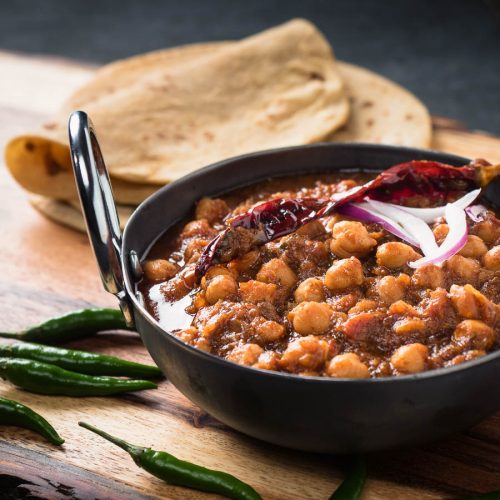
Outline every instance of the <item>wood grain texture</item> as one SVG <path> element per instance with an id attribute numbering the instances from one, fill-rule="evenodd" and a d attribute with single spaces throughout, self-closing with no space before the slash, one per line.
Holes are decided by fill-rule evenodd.
<path id="1" fill-rule="evenodd" d="M 138 444 L 167 450 L 181 458 L 229 472 L 250 483 L 267 499 L 326 499 L 342 478 L 340 458 L 292 451 L 263 443 L 230 430 L 193 405 L 167 381 L 163 381 L 158 390 L 114 398 L 82 398 L 46 397 L 21 391 L 6 383 L 0 383 L 0 394 L 28 405 L 48 418 L 67 441 L 61 449 L 51 446 L 30 431 L 6 427 L 0 428 L 0 491 L 9 493 L 14 498 L 108 498 L 112 499 L 153 498 L 199 499 L 216 497 L 165 484 L 137 468 L 124 452 L 78 426 L 77 421 L 83 419 Z M 23 192 L 8 175 L 2 164 L 0 171 L 0 330 L 13 330 L 75 308 L 93 305 L 115 305 L 114 299 L 104 292 L 85 236 L 47 221 L 30 207 Z M 369 457 L 370 475 L 364 499 L 439 499 L 500 489 L 500 414 L 461 435 L 417 449 L 375 454 Z M 62 98 L 91 75 L 92 70 L 71 63 L 0 54 L 0 144 L 19 132 L 34 129 L 57 108 Z M 500 139 L 462 131 L 458 125 L 441 120 L 435 135 L 435 147 L 467 156 L 500 161 Z M 145 362 L 151 361 L 137 335 L 112 333 L 91 340 L 75 342 L 71 346 Z"/>

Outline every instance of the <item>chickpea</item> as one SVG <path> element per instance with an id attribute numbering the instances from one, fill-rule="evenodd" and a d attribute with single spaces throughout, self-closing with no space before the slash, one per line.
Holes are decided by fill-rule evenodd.
<path id="1" fill-rule="evenodd" d="M 241 257 L 233 260 L 228 263 L 228 268 L 234 272 L 238 274 L 244 273 L 251 269 L 257 262 L 260 257 L 260 252 L 257 250 L 252 250 Z"/>
<path id="2" fill-rule="evenodd" d="M 377 283 L 376 288 L 381 300 L 386 304 L 389 305 L 403 298 L 405 294 L 407 286 L 410 284 L 410 280 L 409 276 L 405 274 L 401 274 L 399 277 L 389 276 L 382 277 Z"/>
<path id="3" fill-rule="evenodd" d="M 475 300 L 481 315 L 481 319 L 485 322 L 493 326 L 498 326 L 500 319 L 500 307 L 497 303 L 490 300 L 484 295 L 469 285 L 465 285 L 465 289 L 471 288 L 470 289 L 474 290 Z"/>
<path id="4" fill-rule="evenodd" d="M 173 278 L 161 285 L 160 290 L 165 299 L 169 301 L 176 301 L 188 294 L 192 290 L 195 285 L 196 279 L 195 268 L 194 264 L 189 264 L 176 274 Z"/>
<path id="5" fill-rule="evenodd" d="M 250 366 L 254 364 L 258 361 L 259 357 L 264 351 L 259 345 L 255 344 L 243 344 L 233 349 L 226 359 L 236 363 L 242 365 Z"/>
<path id="6" fill-rule="evenodd" d="M 465 257 L 478 259 L 485 254 L 488 250 L 485 244 L 482 239 L 477 236 L 473 235 L 469 235 L 467 239 L 467 243 L 465 245 L 461 250 L 459 254 Z"/>
<path id="7" fill-rule="evenodd" d="M 466 292 L 463 286 L 453 285 L 450 288 L 450 298 L 454 308 L 459 315 L 463 317 L 470 318 L 477 318 L 479 315 L 476 305 L 474 295 Z"/>
<path id="8" fill-rule="evenodd" d="M 284 369 L 290 372 L 297 372 L 307 370 L 317 370 L 322 368 L 326 360 L 328 353 L 329 347 L 327 342 L 313 335 L 296 339 L 289 343 L 280 360 L 280 366 Z"/>
<path id="9" fill-rule="evenodd" d="M 320 279 L 316 278 L 308 278 L 299 284 L 297 288 L 294 293 L 294 297 L 296 302 L 298 303 L 306 301 L 322 302 L 325 300 L 325 296 L 323 288 L 323 283 Z"/>
<path id="10" fill-rule="evenodd" d="M 266 283 L 274 283 L 291 289 L 297 281 L 297 277 L 291 268 L 286 263 L 279 259 L 275 258 L 263 264 L 256 276 L 256 280 Z"/>
<path id="11" fill-rule="evenodd" d="M 275 300 L 277 289 L 277 285 L 270 283 L 264 283 L 254 280 L 250 280 L 246 282 L 242 282 L 239 284 L 240 294 L 243 301 L 247 302 L 256 303 L 265 301 L 272 302 Z"/>
<path id="12" fill-rule="evenodd" d="M 207 280 L 209 280 L 215 277 L 215 276 L 224 275 L 235 278 L 238 276 L 234 272 L 223 265 L 219 264 L 220 265 L 214 265 L 210 267 L 207 271 L 204 276 Z"/>
<path id="13" fill-rule="evenodd" d="M 477 281 L 480 269 L 480 265 L 478 261 L 456 254 L 447 260 L 445 265 L 447 270 L 453 274 L 456 280 L 458 280 L 464 283 L 475 284 Z"/>
<path id="14" fill-rule="evenodd" d="M 394 332 L 398 335 L 404 335 L 416 333 L 420 332 L 425 330 L 425 324 L 423 320 L 415 317 L 405 318 L 401 320 L 396 322 L 393 327 Z"/>
<path id="15" fill-rule="evenodd" d="M 483 263 L 486 268 L 493 271 L 500 271 L 500 246 L 495 246 L 488 251 L 483 257 Z"/>
<path id="16" fill-rule="evenodd" d="M 226 275 L 218 275 L 209 281 L 205 293 L 206 299 L 209 304 L 215 304 L 219 300 L 223 300 L 227 298 L 236 294 L 238 289 L 235 279 L 230 276 Z"/>
<path id="17" fill-rule="evenodd" d="M 325 277 L 325 285 L 332 290 L 340 290 L 355 286 L 361 285 L 364 279 L 362 265 L 360 261 L 355 257 L 351 257 L 349 258 L 336 261 L 327 271 Z"/>
<path id="18" fill-rule="evenodd" d="M 314 238 L 321 235 L 325 233 L 325 228 L 320 221 L 313 221 L 303 226 L 296 231 L 296 233 L 310 238 Z"/>
<path id="19" fill-rule="evenodd" d="M 302 335 L 319 335 L 325 333 L 329 327 L 332 315 L 332 311 L 329 305 L 325 303 L 313 302 L 302 302 L 290 312 L 288 317 L 292 323 L 295 330 Z"/>
<path id="20" fill-rule="evenodd" d="M 303 250 L 307 255 L 307 260 L 309 260 L 313 263 L 313 267 L 318 264 L 327 264 L 329 259 L 328 245 L 326 241 L 308 240 L 303 246 Z"/>
<path id="21" fill-rule="evenodd" d="M 332 239 L 330 243 L 330 250 L 336 255 L 343 258 L 353 256 L 361 257 L 367 254 L 377 245 L 376 239 L 371 238 L 366 228 L 362 223 L 353 221 L 340 221 L 333 225 L 332 230 Z"/>
<path id="22" fill-rule="evenodd" d="M 331 324 L 338 328 L 348 319 L 348 315 L 346 313 L 337 311 L 333 311 L 332 313 Z"/>
<path id="23" fill-rule="evenodd" d="M 362 312 L 371 311 L 377 309 L 377 305 L 378 305 L 375 301 L 367 299 L 362 299 L 357 302 L 353 307 L 349 309 L 348 313 L 349 315 L 353 315 L 358 314 Z"/>
<path id="24" fill-rule="evenodd" d="M 418 316 L 418 313 L 415 308 L 403 300 L 398 300 L 400 301 L 395 302 L 390 306 L 388 310 L 389 314 L 404 316 Z"/>
<path id="25" fill-rule="evenodd" d="M 377 249 L 376 255 L 377 265 L 393 269 L 399 268 L 404 266 L 409 262 L 414 261 L 422 257 L 412 247 L 406 244 L 398 242 L 390 242 L 380 245 Z"/>
<path id="26" fill-rule="evenodd" d="M 411 280 L 410 276 L 404 273 L 400 273 L 397 278 L 399 282 L 402 286 L 407 287 L 411 284 Z"/>
<path id="27" fill-rule="evenodd" d="M 207 220 L 209 224 L 220 221 L 228 214 L 230 210 L 225 201 L 221 199 L 202 198 L 197 204 L 195 213 L 196 219 L 203 219 Z"/>
<path id="28" fill-rule="evenodd" d="M 344 353 L 336 356 L 330 361 L 325 371 L 332 377 L 341 378 L 350 378 L 354 379 L 369 378 L 370 374 L 367 366 L 362 362 L 357 354 L 353 353 Z"/>
<path id="29" fill-rule="evenodd" d="M 487 354 L 486 353 L 486 352 L 482 350 L 471 350 L 464 353 L 454 357 L 449 363 L 451 364 L 449 365 L 457 365 L 462 363 L 466 361 L 468 361 L 479 358 Z"/>
<path id="30" fill-rule="evenodd" d="M 203 236 L 208 237 L 212 237 L 216 235 L 217 231 L 210 227 L 209 222 L 205 219 L 201 219 L 199 220 L 191 221 L 184 227 L 182 232 L 180 236 L 184 239 Z"/>
<path id="31" fill-rule="evenodd" d="M 175 276 L 178 270 L 178 266 L 172 263 L 167 260 L 161 259 L 154 259 L 150 260 L 146 260 L 142 265 L 143 270 L 146 278 L 152 281 L 164 281 L 169 279 Z"/>
<path id="32" fill-rule="evenodd" d="M 489 217 L 485 220 L 477 223 L 473 229 L 476 235 L 480 237 L 485 243 L 489 245 L 495 243 L 500 237 L 500 221 L 494 217 Z"/>
<path id="33" fill-rule="evenodd" d="M 420 343 L 414 343 L 399 347 L 393 354 L 391 357 L 391 363 L 396 370 L 402 373 L 417 373 L 422 371 L 425 369 L 429 354 L 428 348 L 424 345 Z"/>
<path id="34" fill-rule="evenodd" d="M 444 224 L 439 224 L 433 229 L 433 233 L 438 244 L 441 244 L 444 240 L 448 234 L 449 230 L 449 226 L 448 225 L 443 223 Z"/>
<path id="35" fill-rule="evenodd" d="M 256 335 L 264 342 L 273 342 L 281 338 L 285 335 L 286 331 L 284 326 L 277 322 L 270 320 L 262 320 L 262 318 L 258 318 L 252 322 Z"/>
<path id="36" fill-rule="evenodd" d="M 341 214 L 335 213 L 332 215 L 328 216 L 323 219 L 325 226 L 327 232 L 331 233 L 335 224 L 345 219 Z"/>
<path id="37" fill-rule="evenodd" d="M 468 319 L 470 320 L 464 320 L 457 325 L 453 334 L 453 338 L 460 343 L 470 344 L 474 349 L 487 350 L 491 348 L 495 341 L 495 331 L 489 326 L 482 321 Z"/>
<path id="38" fill-rule="evenodd" d="M 257 362 L 253 365 L 254 367 L 266 370 L 278 370 L 278 364 L 279 358 L 278 354 L 274 351 L 264 351 L 259 357 Z"/>
<path id="39" fill-rule="evenodd" d="M 442 268 L 436 265 L 432 264 L 425 264 L 415 270 L 412 276 L 411 281 L 415 286 L 429 289 L 444 288 L 445 286 L 445 274 Z"/>
<path id="40" fill-rule="evenodd" d="M 232 277 L 237 278 L 229 269 L 222 265 L 216 265 L 211 267 L 210 267 L 206 273 L 201 280 L 201 287 L 205 290 L 209 281 L 216 276 L 223 275 Z"/>
<path id="41" fill-rule="evenodd" d="M 195 238 L 188 242 L 184 250 L 184 258 L 186 262 L 197 260 L 200 256 L 206 246 L 209 242 L 209 240 L 201 238 Z"/>
<path id="42" fill-rule="evenodd" d="M 338 295 L 330 300 L 329 302 L 333 310 L 346 313 L 355 306 L 360 301 L 361 293 L 358 289 L 349 293 Z"/>

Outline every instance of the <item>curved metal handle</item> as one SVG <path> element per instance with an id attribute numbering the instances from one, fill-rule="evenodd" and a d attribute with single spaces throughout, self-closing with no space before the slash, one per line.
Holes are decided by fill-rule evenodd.
<path id="1" fill-rule="evenodd" d="M 122 244 L 120 226 L 108 173 L 101 152 L 93 125 L 87 114 L 81 111 L 76 111 L 70 115 L 68 127 L 71 156 L 78 192 L 90 242 L 97 262 L 105 289 L 116 296 L 120 302 L 120 307 L 129 326 L 133 326 L 133 318 L 130 305 L 123 283 L 123 273 L 121 265 L 121 252 Z"/>

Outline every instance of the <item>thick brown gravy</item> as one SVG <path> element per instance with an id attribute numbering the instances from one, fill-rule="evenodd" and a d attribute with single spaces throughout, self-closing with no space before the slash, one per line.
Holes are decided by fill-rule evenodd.
<path id="1" fill-rule="evenodd" d="M 491 211 L 483 221 L 475 223 L 469 220 L 469 238 L 465 247 L 441 267 L 430 264 L 414 270 L 407 263 L 419 257 L 417 250 L 372 223 L 362 223 L 336 215 L 309 224 L 297 232 L 267 244 L 229 263 L 212 267 L 197 288 L 191 289 L 192 271 L 203 248 L 224 227 L 223 218 L 229 213 L 241 213 L 259 201 L 279 197 L 325 197 L 367 181 L 371 174 L 349 174 L 323 176 L 311 175 L 272 180 L 239 190 L 214 200 L 201 200 L 191 221 L 186 221 L 169 230 L 152 248 L 144 264 L 145 276 L 138 286 L 144 297 L 147 308 L 165 330 L 170 331 L 189 344 L 234 362 L 259 368 L 299 374 L 347 378 L 362 378 L 406 374 L 453 365 L 482 356 L 500 347 L 500 222 Z M 431 225 L 438 243 L 446 236 L 447 227 L 442 219 Z"/>

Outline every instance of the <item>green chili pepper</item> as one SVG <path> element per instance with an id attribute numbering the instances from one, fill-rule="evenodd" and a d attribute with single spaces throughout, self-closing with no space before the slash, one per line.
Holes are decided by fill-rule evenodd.
<path id="1" fill-rule="evenodd" d="M 21 403 L 0 397 L 0 424 L 9 425 L 30 429 L 36 432 L 44 437 L 52 443 L 59 446 L 63 444 L 64 440 L 49 423 L 40 415 Z"/>
<path id="2" fill-rule="evenodd" d="M 58 366 L 67 370 L 74 371 L 80 373 L 94 375 L 108 375 L 134 377 L 157 377 L 162 375 L 161 371 L 156 366 L 146 365 L 121 359 L 115 357 L 80 351 L 46 346 L 38 344 L 21 342 L 23 343 L 17 343 L 0 345 L 0 357 L 10 357 L 30 359 Z"/>
<path id="3" fill-rule="evenodd" d="M 20 332 L 0 332 L 0 337 L 29 341 L 40 342 L 46 344 L 56 344 L 90 336 L 105 330 L 128 329 L 122 314 L 120 310 L 104 308 L 99 309 L 84 309 L 69 313 L 62 316 L 56 317 Z"/>
<path id="4" fill-rule="evenodd" d="M 53 365 L 36 361 L 18 358 L 0 358 L 0 377 L 10 381 L 15 385 L 31 392 L 49 395 L 78 396 L 84 397 L 89 396 L 105 396 L 128 392 L 157 388 L 156 384 L 147 380 L 118 379 L 110 377 L 100 377 L 76 373 Z"/>
<path id="5" fill-rule="evenodd" d="M 138 466 L 155 476 L 169 483 L 208 492 L 217 493 L 236 500 L 261 500 L 261 496 L 250 486 L 227 473 L 209 469 L 184 461 L 180 460 L 168 453 L 132 445 L 84 422 L 79 422 L 79 425 L 97 434 L 128 452 Z"/>
<path id="6" fill-rule="evenodd" d="M 363 457 L 354 457 L 348 468 L 347 474 L 344 480 L 340 485 L 333 493 L 328 500 L 358 500 L 360 497 L 363 489 L 367 474 L 367 470 L 366 463 Z"/>

